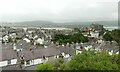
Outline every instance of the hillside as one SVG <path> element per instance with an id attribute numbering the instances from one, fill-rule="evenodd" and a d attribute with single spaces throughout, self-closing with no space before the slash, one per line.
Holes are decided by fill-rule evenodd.
<path id="1" fill-rule="evenodd" d="M 43 21 L 40 20 L 36 21 L 29 21 L 19 22 L 9 23 L 5 23 L 5 22 L 1 24 L 4 26 L 10 26 L 23 27 L 71 27 L 69 28 L 80 27 L 87 26 L 93 23 L 91 22 L 93 21 L 89 22 L 91 21 L 87 22 L 69 22 L 61 23 L 57 23 L 49 21 Z M 106 26 L 118 26 L 118 21 L 96 21 L 97 24 L 100 24 Z"/>

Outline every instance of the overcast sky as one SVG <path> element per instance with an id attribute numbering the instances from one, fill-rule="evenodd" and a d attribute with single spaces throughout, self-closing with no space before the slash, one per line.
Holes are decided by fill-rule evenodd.
<path id="1" fill-rule="evenodd" d="M 118 16 L 118 1 L 120 0 L 0 0 L 0 15 L 1 21 L 6 21 L 10 22 L 23 21 L 40 20 L 45 20 L 57 22 L 77 21 L 89 21 L 106 20 L 117 20 Z"/>

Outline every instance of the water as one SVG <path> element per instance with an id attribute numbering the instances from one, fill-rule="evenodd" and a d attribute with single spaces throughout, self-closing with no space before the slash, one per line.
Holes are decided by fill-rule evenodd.
<path id="1" fill-rule="evenodd" d="M 110 31 L 115 30 L 113 29 L 118 29 L 118 26 L 104 26 L 104 28 Z"/>
<path id="2" fill-rule="evenodd" d="M 93 23 L 91 22 L 77 22 L 63 23 L 51 23 L 49 24 L 45 22 L 46 23 L 42 22 L 43 23 L 34 21 L 33 22 L 31 21 L 32 22 L 27 22 L 17 23 L 19 24 L 15 23 L 8 23 L 0 24 L 0 25 L 4 26 L 17 27 L 25 28 L 26 26 L 26 28 L 30 27 L 34 28 L 32 27 L 38 28 L 42 27 L 43 28 L 54 28 L 58 27 L 63 28 L 80 28 L 85 26 L 89 26 Z M 101 21 L 99 22 L 95 22 L 102 25 L 103 25 L 105 29 L 110 30 L 110 31 L 116 29 L 118 29 L 118 21 Z"/>

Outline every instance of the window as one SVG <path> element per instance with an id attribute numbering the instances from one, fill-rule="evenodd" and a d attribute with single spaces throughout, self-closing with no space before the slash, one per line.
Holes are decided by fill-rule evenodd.
<path id="1" fill-rule="evenodd" d="M 43 57 L 44 61 L 46 58 L 44 55 Z"/>
<path id="2" fill-rule="evenodd" d="M 12 64 L 11 63 L 11 60 L 8 60 L 8 65 Z"/>
<path id="3" fill-rule="evenodd" d="M 28 66 L 30 64 L 30 60 L 27 60 L 26 63 Z"/>

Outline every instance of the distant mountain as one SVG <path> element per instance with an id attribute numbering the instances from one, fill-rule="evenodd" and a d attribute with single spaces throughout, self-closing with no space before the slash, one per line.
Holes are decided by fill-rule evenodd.
<path id="1" fill-rule="evenodd" d="M 32 23 L 36 24 L 34 23 L 38 24 L 36 23 L 40 24 L 44 24 L 42 23 L 47 24 L 52 24 L 54 22 L 48 21 L 43 21 L 39 20 L 41 21 L 37 20 L 39 21 L 30 21 L 18 22 L 15 23 L 19 24 L 26 24 L 24 23 L 30 24 L 34 24 Z"/>
<path id="2" fill-rule="evenodd" d="M 46 26 L 50 26 L 50 25 L 55 23 L 48 21 L 25 21 L 23 22 L 17 22 L 13 24 L 19 24 L 21 27 L 21 25 L 24 26 L 34 26 L 32 27 L 36 26 L 34 27 L 38 26 L 42 26 L 40 27 Z"/>
<path id="3" fill-rule="evenodd" d="M 68 22 L 61 24 L 69 27 L 79 27 L 88 26 L 92 24 L 94 22 L 90 21 L 89 22 L 88 21 L 84 22 Z M 118 21 L 95 21 L 96 24 L 99 24 L 107 27 L 108 26 L 112 27 L 113 26 L 118 26 Z"/>
<path id="4" fill-rule="evenodd" d="M 115 21 L 98 21 L 96 22 L 105 26 L 118 26 L 118 21 L 117 20 Z"/>
<path id="5" fill-rule="evenodd" d="M 21 22 L 7 23 L 2 23 L 3 26 L 9 26 L 13 27 L 11 26 L 22 27 L 68 27 L 72 28 L 77 27 L 81 27 L 90 25 L 94 22 L 91 21 L 87 22 L 89 21 L 83 22 L 69 22 L 61 23 L 57 23 L 49 21 L 43 21 L 39 20 L 37 21 L 27 21 Z M 100 24 L 106 26 L 118 26 L 118 21 L 97 21 L 94 23 Z"/>

